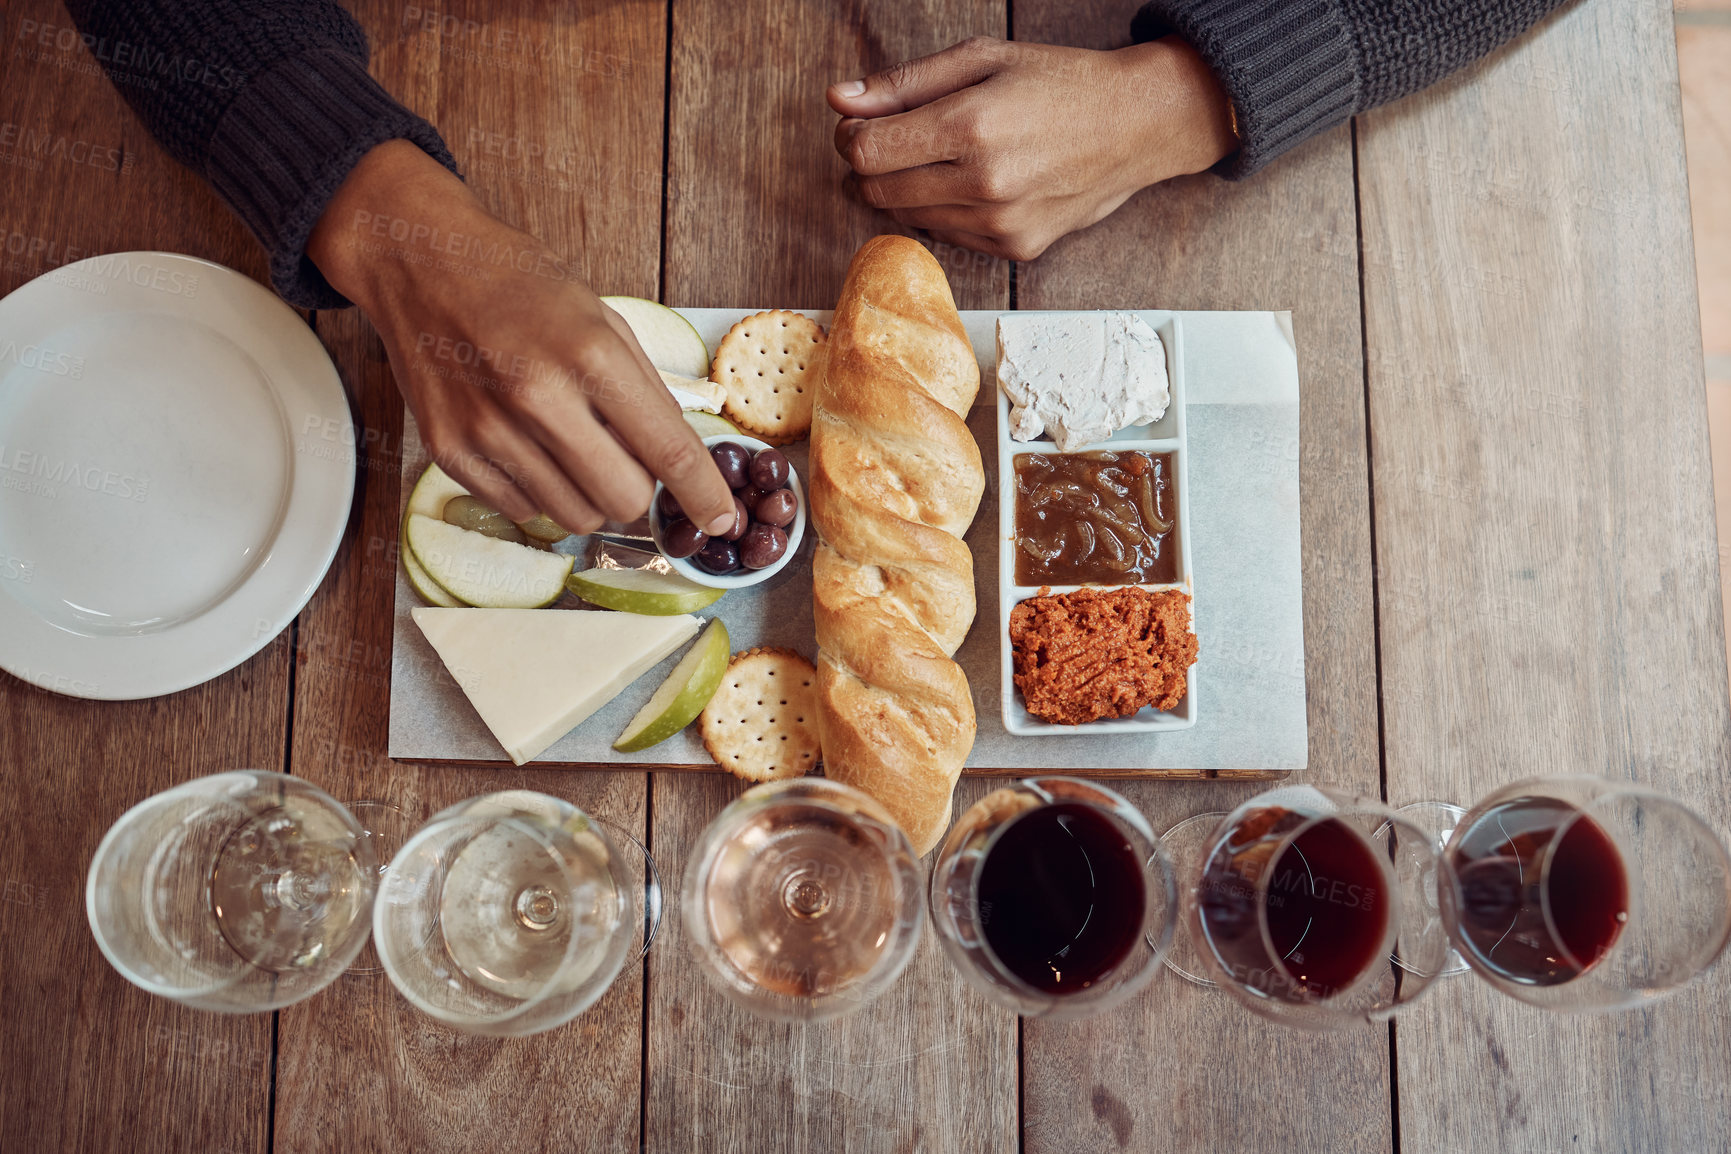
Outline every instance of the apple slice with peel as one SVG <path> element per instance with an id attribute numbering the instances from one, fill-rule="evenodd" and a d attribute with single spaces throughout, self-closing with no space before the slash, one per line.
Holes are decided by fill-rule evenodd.
<path id="1" fill-rule="evenodd" d="M 570 574 L 565 582 L 566 588 L 583 600 L 609 609 L 658 616 L 692 613 L 711 605 L 721 597 L 725 590 L 700 585 L 678 574 L 645 569 L 587 569 Z"/>
<path id="2" fill-rule="evenodd" d="M 658 369 L 687 378 L 706 378 L 710 371 L 710 355 L 702 338 L 688 321 L 675 311 L 655 302 L 633 297 L 609 296 L 600 299 L 624 319 L 652 364 Z"/>
<path id="3" fill-rule="evenodd" d="M 451 478 L 437 464 L 429 464 L 411 491 L 400 530 L 402 537 L 400 553 L 408 581 L 413 589 L 431 605 L 450 608 L 461 607 L 464 603 L 440 586 L 426 572 L 407 545 L 407 526 L 409 516 L 417 514 L 440 519 L 445 504 L 452 497 L 467 494 L 468 490 Z"/>
<path id="4" fill-rule="evenodd" d="M 410 514 L 405 537 L 418 563 L 435 582 L 462 602 L 478 608 L 539 608 L 555 602 L 564 590 L 564 583 L 574 561 L 571 557 L 475 533 L 423 514 Z"/>
<path id="5" fill-rule="evenodd" d="M 627 753 L 640 751 L 664 741 L 690 724 L 707 704 L 723 680 L 730 661 L 730 639 L 722 619 L 714 618 L 648 701 L 634 717 L 612 746 L 617 751 Z"/>
<path id="6" fill-rule="evenodd" d="M 742 435 L 742 430 L 726 419 L 718 415 L 702 411 L 686 410 L 683 415 L 686 421 L 700 437 L 719 436 L 735 436 Z"/>

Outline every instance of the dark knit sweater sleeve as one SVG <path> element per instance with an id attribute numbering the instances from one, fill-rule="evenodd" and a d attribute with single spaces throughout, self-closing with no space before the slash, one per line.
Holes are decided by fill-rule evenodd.
<path id="1" fill-rule="evenodd" d="M 1240 150 L 1217 165 L 1216 171 L 1231 178 L 1243 177 L 1304 140 L 1355 115 L 1429 85 L 1516 37 L 1564 0 L 1152 0 L 1137 12 L 1131 28 L 1137 43 L 1175 33 L 1191 44 L 1220 80 L 1234 107 L 1242 143 Z"/>
<path id="2" fill-rule="evenodd" d="M 391 139 L 409 139 L 454 171 L 456 166 L 437 130 L 393 100 L 367 73 L 368 47 L 361 26 L 334 0 L 68 0 L 68 7 L 89 49 L 150 131 L 176 158 L 208 179 L 269 251 L 272 281 L 285 300 L 310 309 L 348 305 L 304 254 L 308 239 L 330 198 L 361 157 L 375 145 Z"/>

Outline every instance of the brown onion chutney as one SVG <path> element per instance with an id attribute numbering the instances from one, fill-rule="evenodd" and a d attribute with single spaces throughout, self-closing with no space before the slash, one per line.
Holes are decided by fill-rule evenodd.
<path id="1" fill-rule="evenodd" d="M 1093 451 L 1064 454 L 1029 453 L 1015 456 L 1016 488 L 1015 531 L 1017 585 L 1128 584 L 1174 583 L 1180 580 L 1176 491 L 1171 453 Z"/>

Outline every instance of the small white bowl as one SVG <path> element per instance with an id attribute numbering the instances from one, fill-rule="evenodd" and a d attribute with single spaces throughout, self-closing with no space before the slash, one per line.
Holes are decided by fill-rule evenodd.
<path id="1" fill-rule="evenodd" d="M 710 574 L 686 559 L 668 557 L 663 553 L 673 570 L 697 583 L 711 588 L 732 589 L 748 587 L 766 580 L 783 569 L 796 554 L 801 544 L 806 523 L 806 498 L 802 483 L 790 457 L 790 475 L 788 485 L 796 499 L 796 517 L 787 529 L 788 545 L 781 558 L 771 565 L 759 570 L 741 569 L 726 575 Z M 741 434 L 726 434 L 702 438 L 706 448 L 725 442 L 733 442 L 747 449 L 753 456 L 760 450 L 775 447 L 755 438 Z M 657 547 L 661 550 L 663 522 L 659 509 L 659 498 L 665 486 L 657 481 L 649 512 L 650 533 Z"/>

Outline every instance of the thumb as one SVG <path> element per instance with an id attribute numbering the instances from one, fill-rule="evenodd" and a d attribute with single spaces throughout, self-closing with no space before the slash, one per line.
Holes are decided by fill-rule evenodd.
<path id="1" fill-rule="evenodd" d="M 902 62 L 862 80 L 851 80 L 831 85 L 825 94 L 832 109 L 844 117 L 870 118 L 904 112 L 984 80 L 1004 66 L 1009 43 L 990 37 L 974 37 L 931 55 Z"/>

